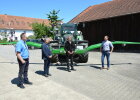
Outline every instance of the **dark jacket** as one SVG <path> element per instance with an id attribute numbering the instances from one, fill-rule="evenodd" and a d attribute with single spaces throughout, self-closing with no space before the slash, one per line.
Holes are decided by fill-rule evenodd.
<path id="1" fill-rule="evenodd" d="M 42 45 L 42 59 L 46 60 L 50 58 L 48 57 L 52 55 L 52 53 L 50 49 L 48 44 L 44 43 Z"/>
<path id="2" fill-rule="evenodd" d="M 68 51 L 73 52 L 71 51 L 75 51 L 75 44 L 72 40 L 71 44 L 69 41 L 66 41 L 64 48 L 67 54 Z"/>

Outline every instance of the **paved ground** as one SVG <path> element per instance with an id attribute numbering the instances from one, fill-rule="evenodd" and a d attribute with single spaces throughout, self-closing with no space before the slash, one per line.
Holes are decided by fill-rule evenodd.
<path id="1" fill-rule="evenodd" d="M 79 64 L 75 67 L 77 71 L 69 73 L 65 70 L 65 66 L 51 66 L 51 72 L 52 76 L 48 78 L 46 78 L 42 76 L 43 62 L 41 59 L 41 55 L 40 50 L 31 50 L 30 53 L 30 63 L 29 76 L 30 80 L 34 83 L 32 86 L 27 86 L 27 84 L 25 90 L 20 89 L 16 86 L 17 80 L 18 67 L 14 51 L 14 47 L 12 46 L 0 46 L 0 96 L 0 100 L 140 100 L 140 53 L 113 53 L 111 57 L 112 59 L 111 68 L 108 72 L 108 70 L 100 70 L 99 68 L 101 67 L 100 60 L 100 55 L 102 55 L 98 52 L 90 52 L 89 62 L 85 64 Z"/>

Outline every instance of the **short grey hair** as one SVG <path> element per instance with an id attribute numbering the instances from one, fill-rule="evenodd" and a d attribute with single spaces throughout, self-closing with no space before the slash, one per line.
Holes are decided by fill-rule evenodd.
<path id="1" fill-rule="evenodd" d="M 70 35 L 67 37 L 67 39 L 72 38 L 74 37 Z"/>
<path id="2" fill-rule="evenodd" d="M 44 43 L 45 42 L 48 40 L 52 40 L 48 37 L 44 39 Z"/>

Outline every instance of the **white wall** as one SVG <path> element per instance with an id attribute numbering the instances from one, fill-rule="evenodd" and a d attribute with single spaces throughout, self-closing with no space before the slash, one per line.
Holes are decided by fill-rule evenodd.
<path id="1" fill-rule="evenodd" d="M 11 30 L 6 30 L 4 29 L 0 29 L 0 32 L 7 32 L 4 34 L 7 34 L 7 39 L 9 42 L 10 38 L 13 40 L 15 40 L 17 37 L 17 40 L 20 40 L 20 34 L 25 32 L 27 36 L 27 37 L 31 35 L 34 35 L 34 32 L 31 30 L 12 30 L 13 31 L 15 31 L 15 35 L 14 33 L 12 38 L 11 36 Z M 1 40 L 2 39 L 6 37 L 0 36 Z"/>
<path id="2" fill-rule="evenodd" d="M 15 36 L 13 37 L 17 37 L 17 40 L 20 40 L 20 34 L 25 32 L 27 36 L 27 37 L 31 35 L 34 35 L 34 32 L 29 30 L 24 31 L 26 30 L 15 30 Z"/>

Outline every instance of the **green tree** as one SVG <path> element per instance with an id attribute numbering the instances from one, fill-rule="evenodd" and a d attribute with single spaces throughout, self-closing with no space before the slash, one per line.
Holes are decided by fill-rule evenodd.
<path id="1" fill-rule="evenodd" d="M 31 35 L 27 37 L 29 38 L 27 39 L 36 39 L 35 35 Z"/>
<path id="2" fill-rule="evenodd" d="M 34 33 L 36 39 L 41 38 L 42 38 L 42 36 L 54 37 L 53 36 L 53 35 L 51 31 L 51 27 L 48 26 L 43 23 L 33 23 L 32 26 Z"/>
<path id="3" fill-rule="evenodd" d="M 63 19 L 59 19 L 58 15 L 60 11 L 61 10 L 55 11 L 57 10 L 52 10 L 52 12 L 51 10 L 49 14 L 47 14 L 48 21 L 49 19 L 50 23 L 51 27 L 52 25 L 52 30 L 54 30 L 54 27 L 57 27 L 59 22 L 62 22 Z"/>

